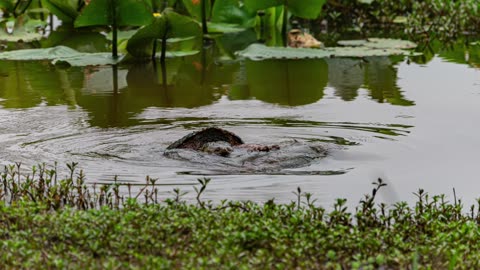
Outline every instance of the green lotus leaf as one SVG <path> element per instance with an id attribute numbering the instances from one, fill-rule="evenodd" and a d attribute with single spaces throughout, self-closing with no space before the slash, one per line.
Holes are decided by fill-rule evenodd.
<path id="1" fill-rule="evenodd" d="M 241 32 L 245 30 L 245 28 L 235 24 L 220 23 L 212 22 L 208 22 L 208 28 L 210 33 L 228 33 Z"/>
<path id="2" fill-rule="evenodd" d="M 212 12 L 211 22 L 233 24 L 248 28 L 254 26 L 255 24 L 256 13 L 249 11 L 237 0 L 224 0 L 220 1 L 215 1 Z"/>
<path id="3" fill-rule="evenodd" d="M 68 57 L 76 56 L 81 54 L 83 54 L 75 50 L 65 46 L 59 46 L 55 47 L 42 49 L 31 49 L 17 50 L 5 52 L 0 53 L 0 59 L 5 60 L 52 60 L 57 58 Z"/>
<path id="4" fill-rule="evenodd" d="M 151 9 L 143 0 L 93 0 L 90 4 L 86 6 L 82 12 L 74 22 L 75 27 L 96 26 L 105 25 L 113 25 L 114 19 L 112 16 L 112 11 L 114 7 L 116 10 L 116 22 L 118 26 L 142 26 L 151 23 L 153 16 Z"/>
<path id="5" fill-rule="evenodd" d="M 183 3 L 186 8 L 191 16 L 198 20 L 201 20 L 202 16 L 202 1 L 208 1 L 205 3 L 206 7 L 206 15 L 208 18 L 210 13 L 211 1 L 209 0 L 182 0 Z"/>
<path id="6" fill-rule="evenodd" d="M 381 38 L 370 38 L 367 40 L 348 40 L 338 41 L 338 44 L 342 46 L 360 47 L 366 47 L 378 49 L 409 49 L 416 48 L 418 45 L 410 41 L 404 40 L 395 39 Z"/>
<path id="7" fill-rule="evenodd" d="M 408 51 L 397 49 L 378 49 L 367 47 L 331 47 L 323 49 L 292 48 L 286 47 L 269 47 L 258 44 L 253 44 L 244 50 L 236 53 L 239 56 L 254 60 L 279 59 L 316 59 L 332 57 L 348 57 L 352 58 L 380 56 L 399 55 L 408 55 L 412 54 Z"/>
<path id="8" fill-rule="evenodd" d="M 329 51 L 332 57 L 345 57 L 356 58 L 380 56 L 403 55 L 411 55 L 411 52 L 405 50 L 397 49 L 389 48 L 391 49 L 381 49 L 366 47 L 331 47 L 329 48 L 325 48 L 326 51 Z"/>
<path id="9" fill-rule="evenodd" d="M 186 16 L 183 16 L 168 9 L 160 16 L 155 18 L 152 23 L 141 28 L 128 40 L 127 50 L 133 57 L 150 57 L 152 53 L 154 41 L 160 39 L 183 39 L 197 36 L 201 33 L 200 26 L 192 19 Z"/>
<path id="10" fill-rule="evenodd" d="M 263 45 L 257 44 L 252 44 L 244 50 L 236 53 L 239 56 L 247 58 L 251 60 L 281 59 L 316 59 L 330 57 L 332 53 L 330 51 L 315 49 L 294 48 L 276 47 L 268 47 Z"/>
<path id="11" fill-rule="evenodd" d="M 120 43 L 123 40 L 129 40 L 137 31 L 137 29 L 134 29 L 132 30 L 118 31 L 117 38 Z M 109 32 L 106 36 L 107 39 L 111 41 L 113 38 L 112 32 Z"/>
<path id="12" fill-rule="evenodd" d="M 80 53 L 80 55 L 70 56 L 72 57 L 67 57 L 57 58 L 52 61 L 52 64 L 57 65 L 65 65 L 81 67 L 84 66 L 88 66 L 111 65 L 116 65 L 122 61 L 123 57 L 112 58 L 111 53 Z"/>
<path id="13" fill-rule="evenodd" d="M 111 57 L 110 53 L 83 53 L 64 46 L 56 46 L 56 47 L 40 49 L 32 49 L 18 50 L 0 53 L 0 59 L 7 60 L 15 60 L 19 61 L 24 60 L 30 61 L 31 60 L 51 60 L 53 64 L 67 63 L 71 66 L 81 66 L 104 65 L 111 65 L 119 63 L 122 59 L 122 57 L 115 59 Z"/>
<path id="14" fill-rule="evenodd" d="M 87 52 L 91 53 L 100 52 L 105 52 L 109 51 L 108 45 L 109 47 L 108 41 L 104 35 L 100 33 L 96 32 L 86 31 L 77 31 L 68 27 L 62 26 L 56 29 L 58 30 L 52 32 L 48 37 L 40 42 L 42 48 L 48 48 L 62 45 L 76 50 L 80 52 Z"/>
<path id="15" fill-rule="evenodd" d="M 41 0 L 42 5 L 47 8 L 47 9 L 61 20 L 65 22 L 73 22 L 78 15 L 77 7 L 78 1 L 76 0 Z"/>
<path id="16" fill-rule="evenodd" d="M 308 19 L 315 19 L 319 16 L 326 1 L 327 0 L 261 0 L 263 1 L 255 0 L 245 0 L 244 2 L 246 7 L 251 11 L 255 11 L 265 9 L 271 7 L 283 5 L 286 6 L 291 13 L 296 16 Z"/>

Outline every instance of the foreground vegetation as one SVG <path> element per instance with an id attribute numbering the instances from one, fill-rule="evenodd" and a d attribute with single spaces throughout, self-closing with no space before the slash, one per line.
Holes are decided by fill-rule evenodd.
<path id="1" fill-rule="evenodd" d="M 121 196 L 117 184 L 93 188 L 85 185 L 82 174 L 74 172 L 76 164 L 71 163 L 71 175 L 57 182 L 56 171 L 40 166 L 27 176 L 19 176 L 20 165 L 7 167 L 1 176 L 0 195 L 0 264 L 7 268 L 25 268 L 29 269 L 62 268 L 114 269 L 118 268 L 209 269 L 263 269 L 267 268 L 290 269 L 298 268 L 333 269 L 372 269 L 380 267 L 406 269 L 478 268 L 480 260 L 479 207 L 474 205 L 466 211 L 459 200 L 447 202 L 445 196 L 430 196 L 421 190 L 415 195 L 419 198 L 413 207 L 401 202 L 391 206 L 375 205 L 375 195 L 385 184 L 378 180 L 371 194 L 361 200 L 355 210 L 346 209 L 346 200 L 338 199 L 330 211 L 317 205 L 310 194 L 297 189 L 295 201 L 289 204 L 277 204 L 273 200 L 262 204 L 251 202 L 225 201 L 214 204 L 201 199 L 209 180 L 201 178 L 197 188 L 197 204 L 182 202 L 182 191 L 174 190 L 172 198 L 161 200 L 157 198 L 153 179 L 136 195 Z"/>

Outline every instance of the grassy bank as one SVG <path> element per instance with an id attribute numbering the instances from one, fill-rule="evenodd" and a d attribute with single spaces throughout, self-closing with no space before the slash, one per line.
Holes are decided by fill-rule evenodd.
<path id="1" fill-rule="evenodd" d="M 42 175 L 37 169 L 34 177 L 19 177 L 14 166 L 2 174 L 0 213 L 0 264 L 6 268 L 46 269 L 61 268 L 115 269 L 120 268 L 183 269 L 308 269 L 332 269 L 351 268 L 374 269 L 384 266 L 388 269 L 425 268 L 441 269 L 452 268 L 478 269 L 480 258 L 480 237 L 478 225 L 480 218 L 477 205 L 466 210 L 459 201 L 447 202 L 444 196 L 431 196 L 420 190 L 417 194 L 418 199 L 415 205 L 400 203 L 390 206 L 375 204 L 375 195 L 385 184 L 376 181 L 372 194 L 360 201 L 356 209 L 346 209 L 344 199 L 337 200 L 332 210 L 328 211 L 314 203 L 310 194 L 297 190 L 297 200 L 289 204 L 277 204 L 272 201 L 263 203 L 226 201 L 216 204 L 203 201 L 201 195 L 209 181 L 199 180 L 197 205 L 184 203 L 178 190 L 171 199 L 155 202 L 153 184 L 141 191 L 153 199 L 140 203 L 132 196 L 124 198 L 116 196 L 115 187 L 97 187 L 97 192 L 84 184 L 80 174 L 74 179 L 55 180 L 55 173 L 44 170 Z"/>

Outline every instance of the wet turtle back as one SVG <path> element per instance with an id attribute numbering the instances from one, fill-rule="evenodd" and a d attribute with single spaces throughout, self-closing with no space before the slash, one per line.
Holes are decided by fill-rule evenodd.
<path id="1" fill-rule="evenodd" d="M 202 150 L 205 144 L 213 142 L 225 142 L 233 146 L 241 145 L 243 142 L 238 136 L 226 130 L 219 128 L 214 127 L 210 127 L 196 132 L 193 132 L 187 135 L 168 146 L 167 149 L 183 149 Z"/>

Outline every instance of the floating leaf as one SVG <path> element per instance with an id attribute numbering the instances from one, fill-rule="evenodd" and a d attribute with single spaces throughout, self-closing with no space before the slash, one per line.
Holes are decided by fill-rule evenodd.
<path id="1" fill-rule="evenodd" d="M 82 53 L 67 47 L 63 46 L 58 46 L 56 47 L 41 49 L 33 49 L 17 50 L 0 53 L 0 59 L 7 60 L 52 60 L 57 58 L 75 56 Z"/>
<path id="2" fill-rule="evenodd" d="M 115 59 L 111 57 L 110 53 L 82 53 L 70 48 L 63 46 L 57 46 L 57 47 L 38 49 L 32 49 L 18 50 L 0 53 L 0 59 L 7 60 L 51 60 L 53 64 L 67 63 L 72 66 L 80 66 L 103 65 L 111 65 L 119 63 L 122 59 L 121 57 Z"/>
<path id="3" fill-rule="evenodd" d="M 407 55 L 411 53 L 408 51 L 397 49 L 376 49 L 368 47 L 331 47 L 323 49 L 292 48 L 278 47 L 269 47 L 258 44 L 252 44 L 246 49 L 237 53 L 237 55 L 253 60 L 278 59 L 317 59 L 331 57 L 349 57 L 353 58 L 362 57 L 382 56 L 397 55 Z"/>
<path id="4" fill-rule="evenodd" d="M 57 58 L 52 61 L 52 64 L 58 64 L 62 65 L 66 64 L 70 66 L 87 66 L 110 65 L 116 65 L 122 61 L 122 57 L 113 58 L 110 53 L 82 53 L 79 55 L 68 57 Z"/>
<path id="5" fill-rule="evenodd" d="M 208 22 L 208 28 L 210 33 L 228 33 L 241 32 L 245 30 L 245 28 L 235 24 L 220 23 L 212 22 Z"/>
<path id="6" fill-rule="evenodd" d="M 297 48 L 272 47 L 268 47 L 263 45 L 257 44 L 252 44 L 247 48 L 243 51 L 237 52 L 237 55 L 243 57 L 253 60 L 278 59 L 309 59 L 307 58 L 315 59 L 329 57 L 331 56 L 331 52 L 324 50 Z"/>
<path id="7" fill-rule="evenodd" d="M 338 41 L 338 44 L 342 46 L 350 46 L 355 47 L 359 46 L 378 49 L 409 49 L 416 48 L 418 45 L 410 41 L 404 40 L 395 39 L 377 38 L 370 38 L 367 40 L 348 40 Z"/>
<path id="8" fill-rule="evenodd" d="M 409 55 L 412 53 L 406 50 L 396 49 L 381 49 L 366 47 L 330 47 L 325 49 L 326 51 L 330 51 L 332 57 L 349 57 L 353 58 L 364 57 L 385 56 L 396 55 Z"/>

